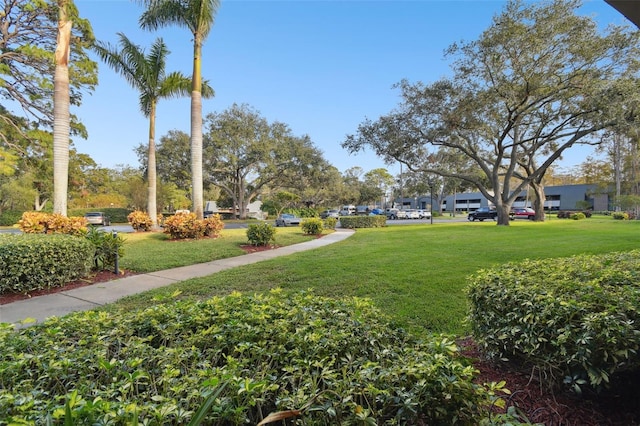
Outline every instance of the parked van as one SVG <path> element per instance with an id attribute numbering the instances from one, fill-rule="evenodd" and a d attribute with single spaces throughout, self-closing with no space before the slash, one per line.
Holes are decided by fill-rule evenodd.
<path id="1" fill-rule="evenodd" d="M 346 216 L 355 215 L 356 213 L 356 207 L 353 205 L 343 205 L 340 211 L 340 216 Z"/>

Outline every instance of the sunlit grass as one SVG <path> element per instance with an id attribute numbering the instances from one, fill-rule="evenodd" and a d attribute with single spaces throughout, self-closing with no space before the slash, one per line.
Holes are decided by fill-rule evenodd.
<path id="1" fill-rule="evenodd" d="M 224 229 L 218 238 L 213 239 L 207 238 L 195 240 L 170 240 L 168 235 L 160 232 L 146 233 L 121 234 L 125 240 L 125 253 L 120 262 L 120 267 L 138 272 L 149 272 L 205 262 L 241 255 L 245 253 L 240 246 L 247 243 L 246 229 Z M 285 246 L 311 240 L 316 237 L 303 234 L 301 228 L 296 227 L 279 228 L 276 235 L 276 245 Z"/>
<path id="2" fill-rule="evenodd" d="M 370 298 L 401 325 L 416 331 L 439 332 L 461 334 L 467 332 L 463 320 L 466 314 L 465 290 L 467 277 L 479 269 L 506 262 L 526 259 L 565 257 L 581 253 L 599 253 L 628 250 L 640 247 L 640 221 L 615 221 L 608 218 L 592 218 L 587 220 L 555 220 L 539 223 L 515 221 L 508 227 L 498 227 L 492 222 L 427 224 L 356 230 L 355 235 L 341 242 L 313 250 L 229 270 L 207 277 L 185 281 L 156 291 L 130 297 L 118 303 L 120 307 L 127 309 L 148 305 L 154 297 L 167 296 L 179 289 L 182 297 L 198 299 L 227 294 L 232 291 L 259 292 L 276 287 L 292 290 L 313 289 L 317 294 L 332 297 L 360 296 Z M 188 249 L 179 253 L 176 248 L 172 257 L 187 255 L 192 258 L 193 252 Z M 224 238 L 242 238 L 231 233 Z M 213 251 L 216 241 L 212 241 L 208 249 Z M 225 239 L 217 242 L 227 243 Z"/>

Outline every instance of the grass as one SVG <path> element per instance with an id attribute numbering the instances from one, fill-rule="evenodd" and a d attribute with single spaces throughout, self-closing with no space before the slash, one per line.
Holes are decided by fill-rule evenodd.
<path id="1" fill-rule="evenodd" d="M 247 243 L 246 229 L 231 229 L 222 231 L 221 236 L 215 239 L 185 240 L 171 240 L 165 233 L 142 233 L 120 234 L 125 240 L 125 254 L 120 261 L 120 267 L 138 272 L 150 272 L 216 260 L 241 255 L 245 253 L 240 246 Z M 317 237 L 303 234 L 300 228 L 279 228 L 276 235 L 276 244 L 283 246 L 309 241 Z"/>
<path id="2" fill-rule="evenodd" d="M 356 296 L 370 298 L 399 324 L 415 332 L 433 332 L 463 335 L 467 330 L 464 321 L 467 306 L 465 292 L 467 277 L 479 269 L 506 262 L 530 259 L 563 257 L 583 253 L 593 254 L 634 249 L 640 246 L 640 221 L 619 221 L 596 217 L 586 220 L 559 220 L 540 223 L 519 220 L 508 227 L 497 227 L 494 222 L 472 223 L 464 222 L 400 226 L 372 229 L 358 229 L 355 235 L 344 241 L 317 249 L 229 270 L 206 277 L 185 281 L 160 289 L 125 298 L 108 309 L 134 309 L 154 303 L 170 303 L 173 292 L 180 291 L 180 298 L 202 299 L 237 291 L 254 293 L 278 287 L 288 290 L 312 290 L 319 295 L 337 297 Z M 156 256 L 178 258 L 185 256 L 182 264 L 195 263 L 195 253 L 214 255 L 212 251 L 233 255 L 226 246 L 239 237 L 230 231 L 218 240 L 189 243 L 149 241 L 127 242 L 127 256 L 138 257 L 137 250 L 145 246 L 143 257 L 148 256 L 154 245 L 161 246 Z M 288 228 L 286 233 L 296 234 L 295 228 Z M 175 248 L 182 245 L 188 248 Z"/>

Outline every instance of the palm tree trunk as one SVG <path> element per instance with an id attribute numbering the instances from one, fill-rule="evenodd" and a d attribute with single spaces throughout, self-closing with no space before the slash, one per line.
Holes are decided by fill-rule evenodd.
<path id="1" fill-rule="evenodd" d="M 70 120 L 69 77 L 68 63 L 70 54 L 70 40 L 72 24 L 68 17 L 67 8 L 69 0 L 59 0 L 59 10 L 58 36 L 55 54 L 54 97 L 53 158 L 53 212 L 65 216 L 67 215 L 67 202 L 68 180 Z"/>
<path id="2" fill-rule="evenodd" d="M 157 171 L 156 160 L 155 137 L 156 104 L 152 101 L 150 113 L 148 152 L 148 168 L 147 172 L 148 184 L 148 190 L 147 211 L 151 219 L 153 229 L 157 228 L 158 223 L 157 218 Z"/>
<path id="3" fill-rule="evenodd" d="M 203 194 L 203 146 L 202 123 L 201 79 L 201 40 L 197 38 L 194 41 L 194 54 L 191 101 L 191 154 L 192 188 L 192 209 L 198 219 L 203 219 L 203 207 L 204 203 Z"/>

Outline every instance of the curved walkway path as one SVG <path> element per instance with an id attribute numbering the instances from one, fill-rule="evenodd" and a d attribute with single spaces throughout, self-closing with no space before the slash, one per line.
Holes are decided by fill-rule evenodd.
<path id="1" fill-rule="evenodd" d="M 235 267 L 255 263 L 273 258 L 313 249 L 341 241 L 352 235 L 355 231 L 348 229 L 338 228 L 335 232 L 320 238 L 302 243 L 270 250 L 198 264 L 131 276 L 93 285 L 19 301 L 0 306 L 0 322 L 11 323 L 17 328 L 21 328 L 41 322 L 52 316 L 62 316 L 72 312 L 88 310 L 114 302 L 123 297 L 166 286 L 173 283 L 193 278 L 202 277 Z M 36 322 L 22 323 L 27 318 L 35 318 Z"/>

